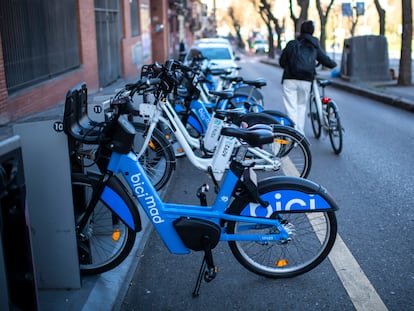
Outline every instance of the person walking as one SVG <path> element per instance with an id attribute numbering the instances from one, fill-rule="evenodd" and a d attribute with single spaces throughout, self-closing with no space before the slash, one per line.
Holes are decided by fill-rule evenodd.
<path id="1" fill-rule="evenodd" d="M 313 21 L 306 21 L 301 24 L 300 33 L 297 39 L 289 41 L 279 57 L 279 64 L 284 70 L 282 78 L 282 88 L 283 100 L 287 115 L 295 122 L 296 129 L 304 134 L 304 130 L 307 104 L 310 90 L 312 82 L 316 74 L 315 70 L 317 62 L 328 68 L 334 68 L 338 64 L 334 61 L 321 49 L 319 41 L 313 34 L 315 29 Z"/>

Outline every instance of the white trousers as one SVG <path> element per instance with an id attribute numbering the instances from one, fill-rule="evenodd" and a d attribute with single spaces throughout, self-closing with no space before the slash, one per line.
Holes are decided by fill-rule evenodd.
<path id="1" fill-rule="evenodd" d="M 306 112 L 310 90 L 311 82 L 301 80 L 285 79 L 282 84 L 283 100 L 287 115 L 294 121 L 296 125 L 296 129 L 304 134 L 305 120 L 306 116 Z"/>

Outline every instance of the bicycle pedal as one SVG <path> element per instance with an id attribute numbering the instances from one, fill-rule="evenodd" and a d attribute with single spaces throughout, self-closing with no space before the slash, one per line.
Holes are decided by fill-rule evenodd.
<path id="1" fill-rule="evenodd" d="M 203 206 L 207 206 L 207 199 L 206 194 L 209 190 L 209 188 L 208 184 L 203 184 L 203 185 L 199 187 L 196 194 L 197 196 L 200 200 L 200 205 Z"/>
<path id="2" fill-rule="evenodd" d="M 218 272 L 218 267 L 216 266 L 212 267 L 214 268 L 206 269 L 204 276 L 204 279 L 207 283 L 212 281 L 216 276 Z"/>

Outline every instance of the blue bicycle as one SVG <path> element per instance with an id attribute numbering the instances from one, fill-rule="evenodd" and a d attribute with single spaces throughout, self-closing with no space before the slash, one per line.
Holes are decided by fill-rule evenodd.
<path id="1" fill-rule="evenodd" d="M 304 179 L 292 177 L 274 177 L 257 182 L 251 164 L 245 164 L 245 155 L 249 146 L 258 146 L 274 141 L 271 126 L 258 124 L 246 129 L 230 126 L 222 129 L 223 140 L 230 137 L 239 141 L 239 147 L 221 184 L 213 204 L 208 207 L 204 191 L 199 191 L 200 205 L 175 204 L 164 202 L 150 181 L 136 154 L 133 150 L 135 129 L 122 111 L 130 102 L 130 97 L 119 98 L 112 103 L 112 112 L 108 120 L 100 124 L 90 122 L 85 114 L 79 113 L 79 102 L 85 99 L 86 84 L 79 89 L 71 89 L 67 96 L 63 124 L 64 131 L 70 139 L 86 145 L 91 144 L 99 146 L 93 159 L 100 168 L 99 173 L 85 172 L 74 173 L 72 177 L 80 267 L 83 273 L 93 274 L 108 271 L 122 262 L 129 254 L 134 244 L 136 233 L 141 230 L 141 221 L 136 201 L 141 206 L 170 252 L 174 254 L 189 254 L 191 250 L 204 252 L 204 257 L 193 295 L 197 297 L 202 279 L 208 282 L 214 279 L 217 272 L 212 251 L 220 241 L 227 241 L 234 256 L 245 268 L 259 275 L 274 278 L 293 277 L 311 270 L 323 261 L 333 247 L 337 232 L 336 211 L 338 207 L 334 200 L 322 186 Z M 137 84 L 136 88 L 147 88 L 151 84 L 158 83 L 160 79 L 142 79 Z"/>
<path id="2" fill-rule="evenodd" d="M 294 122 L 284 113 L 277 110 L 264 110 L 263 96 L 259 90 L 268 84 L 264 78 L 252 80 L 247 80 L 239 76 L 234 76 L 222 73 L 219 78 L 224 84 L 216 90 L 215 82 L 211 73 L 207 70 L 202 70 L 200 65 L 194 61 L 190 66 L 191 70 L 182 75 L 183 79 L 181 85 L 177 88 L 176 97 L 170 100 L 175 104 L 177 111 L 183 114 L 183 122 L 193 128 L 197 135 L 204 134 L 209 122 L 204 120 L 204 116 L 207 110 L 211 113 L 217 110 L 222 110 L 238 108 L 243 108 L 247 112 L 263 112 L 273 117 L 275 123 L 292 127 L 295 126 Z M 145 65 L 145 73 L 149 72 L 152 65 Z M 176 68 L 182 68 L 187 66 L 181 66 L 179 62 L 175 61 Z M 223 95 L 223 90 L 227 93 L 225 97 Z"/>

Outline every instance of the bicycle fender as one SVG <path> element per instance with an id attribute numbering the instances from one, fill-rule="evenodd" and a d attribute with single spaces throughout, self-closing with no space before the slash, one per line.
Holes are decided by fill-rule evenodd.
<path id="1" fill-rule="evenodd" d="M 338 112 L 339 109 L 338 108 L 337 104 L 331 99 L 329 102 L 330 105 Z"/>
<path id="2" fill-rule="evenodd" d="M 112 177 L 108 182 L 108 186 L 105 187 L 101 195 L 101 200 L 132 230 L 136 232 L 141 231 L 142 227 L 141 219 L 138 210 L 135 208 L 130 209 L 129 206 L 135 206 L 134 202 L 128 194 L 126 189 L 118 178 Z"/>
<path id="3" fill-rule="evenodd" d="M 211 116 L 206 107 L 203 103 L 197 100 L 192 100 L 190 104 L 191 112 L 192 110 L 193 115 L 190 115 L 187 122 L 189 123 L 196 128 L 199 133 L 204 133 L 208 126 L 211 118 Z"/>
<path id="4" fill-rule="evenodd" d="M 191 125 L 199 134 L 204 134 L 205 132 L 205 131 L 203 127 L 199 121 L 194 116 L 190 115 L 187 120 L 187 123 Z"/>
<path id="5" fill-rule="evenodd" d="M 338 210 L 338 206 L 333 198 L 324 187 L 306 179 L 287 176 L 281 176 L 279 177 L 273 177 L 265 179 L 259 182 L 258 189 L 261 199 L 269 204 L 265 208 L 257 203 L 251 202 L 251 200 L 247 195 L 237 200 L 235 200 L 228 210 L 227 213 L 245 216 L 256 217 L 263 217 L 268 218 L 276 212 L 286 212 L 290 213 L 299 212 L 332 212 Z"/>

